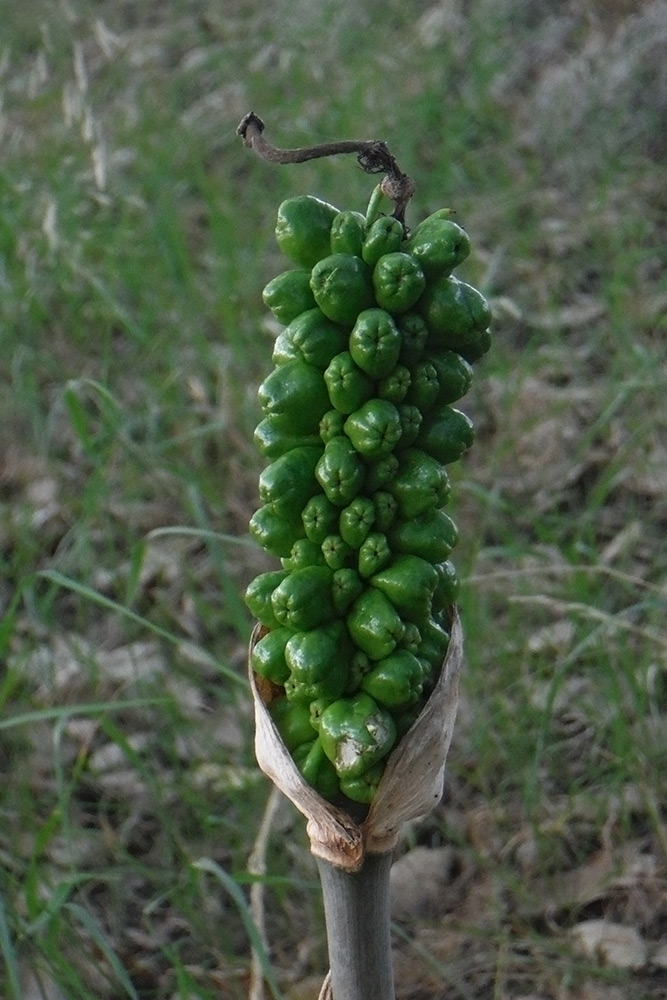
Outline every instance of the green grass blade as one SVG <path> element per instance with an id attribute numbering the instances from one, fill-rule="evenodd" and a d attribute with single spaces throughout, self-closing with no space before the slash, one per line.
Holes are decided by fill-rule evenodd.
<path id="1" fill-rule="evenodd" d="M 17 957 L 15 952 L 7 919 L 3 900 L 0 894 L 0 951 L 3 955 L 6 972 L 6 983 L 9 990 L 8 1000 L 22 1000 L 22 994 Z"/>
<path id="2" fill-rule="evenodd" d="M 167 536 L 182 536 L 200 539 L 217 541 L 252 549 L 257 550 L 257 544 L 248 536 L 242 536 L 232 535 L 205 528 L 182 526 L 168 526 L 154 529 L 146 536 L 151 539 Z"/>
<path id="3" fill-rule="evenodd" d="M 221 545 L 212 535 L 205 508 L 201 495 L 194 486 L 190 486 L 187 491 L 193 516 L 199 530 L 208 533 L 207 545 L 212 562 L 217 571 L 225 607 L 229 609 L 229 621 L 239 634 L 245 634 L 249 638 L 249 626 L 247 609 L 229 575 L 227 571 L 226 558 Z"/>
<path id="4" fill-rule="evenodd" d="M 121 984 L 127 995 L 132 1000 L 139 1000 L 139 997 L 120 959 L 110 945 L 102 928 L 97 921 L 87 910 L 75 903 L 67 903 L 64 908 L 70 912 L 80 923 L 83 928 L 91 937 L 107 960 L 117 980 Z"/>
<path id="5" fill-rule="evenodd" d="M 78 886 L 84 885 L 94 879 L 100 881 L 100 873 L 81 872 L 66 881 L 54 886 L 53 891 L 42 901 L 43 907 L 34 920 L 24 924 L 23 929 L 24 936 L 36 938 L 44 933 L 45 928 L 50 922 L 58 919 L 60 913 L 67 904 L 69 897 Z"/>
<path id="6" fill-rule="evenodd" d="M 82 703 L 24 712 L 13 717 L 0 720 L 0 731 L 32 724 L 36 722 L 60 720 L 73 715 L 94 715 L 103 713 L 118 712 L 133 708 L 164 705 L 168 704 L 168 699 L 157 698 L 146 698 L 130 699 L 122 701 Z"/>
<path id="7" fill-rule="evenodd" d="M 0 658 L 3 658 L 16 624 L 17 615 L 23 598 L 23 589 L 20 585 L 16 590 L 4 614 L 0 619 Z"/>
<path id="8" fill-rule="evenodd" d="M 423 962 L 426 968 L 439 977 L 442 983 L 446 983 L 451 989 L 453 996 L 459 1000 L 476 1000 L 477 994 L 464 983 L 460 976 L 455 976 L 445 963 L 433 955 L 428 948 L 411 936 L 398 924 L 392 924 L 392 932 L 403 940 L 409 947 Z"/>
<path id="9" fill-rule="evenodd" d="M 94 441 L 88 429 L 88 418 L 80 398 L 76 391 L 74 383 L 70 383 L 65 390 L 63 394 L 64 402 L 67 409 L 72 427 L 84 452 L 89 455 L 94 450 Z"/>
<path id="10" fill-rule="evenodd" d="M 275 1000 L 285 1000 L 284 996 L 278 987 L 262 940 L 244 896 L 235 880 L 220 866 L 209 858 L 203 858 L 193 863 L 194 867 L 199 870 L 213 875 L 227 891 L 236 905 L 252 946 L 259 959 L 265 979 Z"/>
<path id="11" fill-rule="evenodd" d="M 45 579 L 58 586 L 78 594 L 82 597 L 118 614 L 137 624 L 173 645 L 180 648 L 183 644 L 183 639 L 166 629 L 152 622 L 128 608 L 108 597 L 56 570 L 44 570 L 35 575 L 41 578 Z M 245 679 L 215 659 L 215 668 L 231 681 L 240 686 L 245 686 Z"/>

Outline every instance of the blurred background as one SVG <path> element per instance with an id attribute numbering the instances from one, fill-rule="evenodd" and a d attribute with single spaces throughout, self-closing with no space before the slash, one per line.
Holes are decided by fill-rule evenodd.
<path id="1" fill-rule="evenodd" d="M 8 1000 L 180 1000 L 246 997 L 249 989 L 248 864 L 270 789 L 254 763 L 251 705 L 243 671 L 251 623 L 241 597 L 249 579 L 270 564 L 246 536 L 262 463 L 252 444 L 257 386 L 269 370 L 274 331 L 260 298 L 265 282 L 284 268 L 272 236 L 279 201 L 302 192 L 363 212 L 374 184 L 351 157 L 278 168 L 255 159 L 234 133 L 244 113 L 255 110 L 276 145 L 295 146 L 339 138 L 382 138 L 417 184 L 407 223 L 448 205 L 472 238 L 473 253 L 457 273 L 486 293 L 494 309 L 494 342 L 462 407 L 476 423 L 477 443 L 453 474 L 467 663 L 444 800 L 430 816 L 405 830 L 394 869 L 398 1000 L 653 1000 L 666 995 L 667 553 L 667 246 L 667 3 L 624 0 L 366 0 L 275 0 L 262 5 L 247 0 L 0 0 L 0 930 L 0 994 Z M 301 818 L 283 803 L 268 838 L 264 903 L 276 998 L 314 1000 L 327 965 L 319 889 Z"/>

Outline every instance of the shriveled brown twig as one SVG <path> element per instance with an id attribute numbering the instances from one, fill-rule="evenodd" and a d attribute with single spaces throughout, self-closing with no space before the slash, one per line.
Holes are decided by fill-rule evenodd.
<path id="1" fill-rule="evenodd" d="M 415 181 L 402 171 L 383 140 L 344 140 L 324 143 L 311 146 L 283 149 L 274 146 L 267 141 L 264 135 L 265 124 L 252 110 L 244 116 L 237 129 L 245 145 L 266 161 L 275 164 L 289 164 L 305 162 L 313 159 L 349 153 L 356 153 L 358 162 L 366 173 L 385 173 L 380 186 L 384 195 L 395 203 L 394 216 L 403 224 L 406 207 L 415 190 Z"/>

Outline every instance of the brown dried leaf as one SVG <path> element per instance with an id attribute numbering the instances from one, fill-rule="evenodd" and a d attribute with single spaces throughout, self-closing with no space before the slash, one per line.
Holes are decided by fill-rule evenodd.
<path id="1" fill-rule="evenodd" d="M 622 988 L 613 986 L 608 983 L 602 983 L 591 978 L 573 989 L 571 993 L 565 994 L 563 1000 L 627 1000 L 627 996 Z"/>
<path id="2" fill-rule="evenodd" d="M 282 989 L 287 1000 L 319 1000 L 323 984 L 322 981 L 322 976 L 314 975 L 310 975 Z"/>
<path id="3" fill-rule="evenodd" d="M 65 695 L 69 701 L 89 690 L 92 681 L 100 681 L 102 686 L 117 689 L 119 685 L 126 685 L 133 681 L 151 679 L 165 672 L 167 665 L 164 654 L 159 644 L 153 641 L 139 641 L 111 650 L 99 650 L 87 639 L 75 633 L 55 635 L 49 642 L 39 646 L 25 662 L 23 669 L 25 673 L 37 686 L 37 699 L 49 702 L 62 699 Z"/>
<path id="4" fill-rule="evenodd" d="M 167 672 L 168 665 L 162 648 L 158 642 L 150 641 L 139 641 L 108 651 L 100 651 L 95 654 L 95 658 L 104 679 L 112 684 L 127 684 L 140 680 L 153 679 Z"/>
<path id="5" fill-rule="evenodd" d="M 27 970 L 22 976 L 22 981 L 21 994 L 22 1000 L 67 1000 L 66 996 L 55 982 L 42 972 L 36 977 L 32 970 Z"/>
<path id="6" fill-rule="evenodd" d="M 602 302 L 592 298 L 583 300 L 577 303 L 563 307 L 551 313 L 537 313 L 531 317 L 531 325 L 540 329 L 551 330 L 575 329 L 589 324 L 605 315 L 606 309 Z"/>
<path id="7" fill-rule="evenodd" d="M 547 652 L 561 654 L 569 649 L 574 639 L 575 631 L 573 623 L 566 619 L 561 619 L 535 631 L 528 637 L 526 645 L 529 652 L 534 653 L 542 653 Z"/>
<path id="8" fill-rule="evenodd" d="M 663 941 L 651 952 L 650 960 L 652 965 L 662 969 L 667 969 L 667 941 Z"/>
<path id="9" fill-rule="evenodd" d="M 466 811 L 465 816 L 467 837 L 478 854 L 483 857 L 499 857 L 502 850 L 503 840 L 500 829 L 500 821 L 504 818 L 501 809 L 484 804 Z"/>
<path id="10" fill-rule="evenodd" d="M 603 965 L 621 969 L 641 969 L 647 962 L 647 946 L 635 928 L 596 919 L 581 922 L 573 927 L 571 932 L 575 945 L 586 958 L 596 961 Z"/>
<path id="11" fill-rule="evenodd" d="M 548 876 L 534 875 L 530 893 L 524 900 L 519 901 L 519 911 L 525 916 L 545 915 L 552 919 L 561 911 L 583 906 L 602 898 L 610 891 L 617 863 L 608 844 L 604 844 L 600 850 L 583 865 L 568 871 L 559 870 Z M 542 832 L 562 827 L 564 816 L 554 818 L 551 824 L 544 824 Z"/>
<path id="12" fill-rule="evenodd" d="M 649 452 L 644 456 L 637 455 L 633 464 L 628 470 L 628 474 L 624 477 L 623 484 L 624 488 L 640 495 L 658 499 L 667 500 L 667 447 L 656 440 Z"/>
<path id="13" fill-rule="evenodd" d="M 393 864 L 390 875 L 392 916 L 396 921 L 418 917 L 435 917 L 443 912 L 446 896 L 446 889 L 451 880 L 451 872 L 454 850 L 450 845 L 442 848 L 432 849 L 418 846 L 401 857 Z"/>
<path id="14" fill-rule="evenodd" d="M 642 524 L 637 520 L 632 520 L 621 528 L 618 532 L 607 544 L 602 550 L 599 557 L 600 563 L 609 565 L 616 561 L 630 550 L 636 547 L 642 536 Z"/>
<path id="15" fill-rule="evenodd" d="M 494 479 L 494 488 L 517 499 L 529 496 L 539 511 L 547 510 L 555 504 L 566 488 L 578 480 L 586 469 L 598 461 L 595 449 L 589 448 L 580 459 L 574 460 L 573 455 L 588 423 L 595 401 L 591 387 L 555 386 L 537 377 L 514 379 L 505 377 L 501 379 L 489 379 L 487 401 L 495 424 L 503 429 L 503 436 L 512 443 L 512 456 L 510 465 L 488 470 Z M 484 470 L 479 470 L 478 475 L 485 476 Z"/>

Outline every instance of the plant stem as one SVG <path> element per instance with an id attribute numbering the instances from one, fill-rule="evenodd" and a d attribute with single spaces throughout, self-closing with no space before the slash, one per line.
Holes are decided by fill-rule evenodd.
<path id="1" fill-rule="evenodd" d="M 263 120 L 252 111 L 244 116 L 237 129 L 245 145 L 266 161 L 275 164 L 287 164 L 304 162 L 312 159 L 347 153 L 356 153 L 359 164 L 367 173 L 386 173 L 381 183 L 382 193 L 395 203 L 394 216 L 404 224 L 406 207 L 415 190 L 415 184 L 412 178 L 402 172 L 385 142 L 378 140 L 345 140 L 289 149 L 281 149 L 270 144 L 263 135 L 265 126 Z"/>
<path id="2" fill-rule="evenodd" d="M 390 929 L 389 877 L 392 860 L 391 851 L 381 854 L 367 854 L 359 871 L 351 873 L 318 858 L 317 860 L 322 888 L 326 923 L 333 1000 L 395 1000 Z"/>

